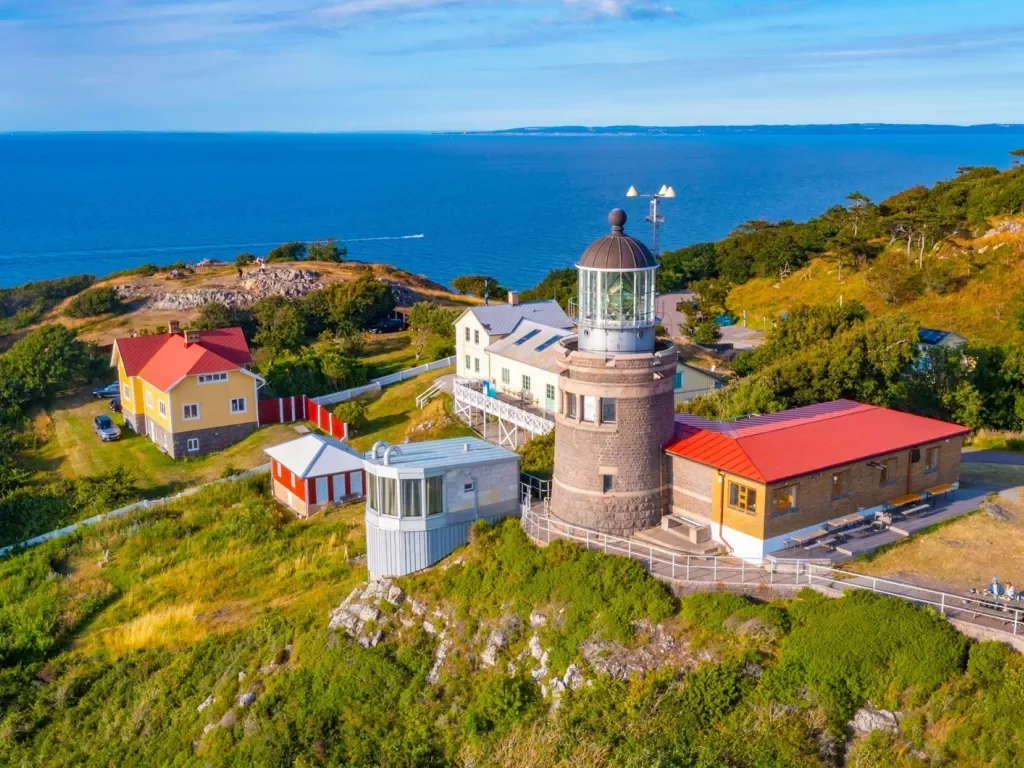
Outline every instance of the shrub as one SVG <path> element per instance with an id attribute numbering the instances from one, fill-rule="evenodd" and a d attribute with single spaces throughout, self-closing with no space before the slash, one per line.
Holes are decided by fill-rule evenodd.
<path id="1" fill-rule="evenodd" d="M 252 264 L 256 261 L 256 257 L 254 254 L 247 252 L 243 252 L 236 255 L 235 263 L 237 266 L 242 267 Z"/>
<path id="2" fill-rule="evenodd" d="M 319 240 L 309 243 L 308 248 L 308 259 L 313 261 L 332 262 L 338 263 L 342 262 L 347 254 L 347 249 L 330 237 L 325 240 Z"/>
<path id="3" fill-rule="evenodd" d="M 90 288 L 75 297 L 64 310 L 64 314 L 70 317 L 77 318 L 92 317 L 121 311 L 124 307 L 118 298 L 115 289 L 109 286 Z"/>
<path id="4" fill-rule="evenodd" d="M 369 403 L 367 400 L 359 399 L 354 399 L 339 404 L 333 411 L 334 415 L 350 426 L 350 429 L 358 433 L 365 427 L 366 421 L 366 413 Z"/>
<path id="5" fill-rule="evenodd" d="M 519 451 L 521 456 L 521 471 L 542 477 L 549 478 L 553 475 L 554 455 L 554 429 L 547 434 L 535 436 L 527 441 Z"/>
<path id="6" fill-rule="evenodd" d="M 300 261 L 306 259 L 307 247 L 305 243 L 292 241 L 275 247 L 269 253 L 267 259 L 270 262 L 277 262 Z"/>
<path id="7" fill-rule="evenodd" d="M 1003 643 L 994 641 L 984 641 L 972 645 L 968 654 L 967 673 L 983 688 L 990 688 L 999 683 L 1002 679 L 1006 663 L 1013 654 L 1012 650 Z"/>
<path id="8" fill-rule="evenodd" d="M 898 251 L 891 251 L 875 260 L 867 276 L 868 283 L 885 304 L 898 305 L 914 299 L 922 293 L 924 285 L 921 273 L 917 266 Z"/>

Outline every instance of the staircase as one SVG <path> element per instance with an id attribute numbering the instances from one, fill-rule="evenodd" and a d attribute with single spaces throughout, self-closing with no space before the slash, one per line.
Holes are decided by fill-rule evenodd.
<path id="1" fill-rule="evenodd" d="M 676 550 L 688 554 L 718 554 L 721 545 L 711 539 L 711 530 L 709 524 L 675 514 L 663 516 L 660 527 L 646 529 L 635 534 L 634 538 L 642 542 Z"/>

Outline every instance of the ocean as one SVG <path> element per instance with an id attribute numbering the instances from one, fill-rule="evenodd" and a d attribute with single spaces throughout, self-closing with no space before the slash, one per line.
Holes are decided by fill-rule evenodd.
<path id="1" fill-rule="evenodd" d="M 589 242 L 607 231 L 606 213 L 622 206 L 631 217 L 626 230 L 649 242 L 646 201 L 624 197 L 630 184 L 646 193 L 668 183 L 678 195 L 663 204 L 662 249 L 720 238 L 746 219 L 802 219 L 817 214 L 857 189 L 877 200 L 903 188 L 954 176 L 957 166 L 987 164 L 1007 167 L 1009 150 L 1024 145 L 1024 133 L 945 133 L 933 130 L 916 134 L 876 131 L 785 133 L 751 131 L 733 135 L 625 136 L 350 134 L 0 134 L 0 286 L 84 272 L 102 275 L 139 264 L 208 258 L 231 259 L 241 251 L 265 253 L 278 242 L 334 237 L 345 242 L 351 259 L 386 262 L 446 282 L 461 274 L 491 274 L 510 288 L 529 288 L 550 269 L 572 265 Z"/>

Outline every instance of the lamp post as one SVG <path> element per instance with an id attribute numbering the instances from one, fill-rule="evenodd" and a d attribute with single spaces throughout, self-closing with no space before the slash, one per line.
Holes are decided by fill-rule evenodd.
<path id="1" fill-rule="evenodd" d="M 663 184 L 656 193 L 644 194 L 639 193 L 634 186 L 630 186 L 626 194 L 627 198 L 642 197 L 650 198 L 650 212 L 646 218 L 647 222 L 651 223 L 652 230 L 651 241 L 651 250 L 655 257 L 659 256 L 658 237 L 658 227 L 665 220 L 659 213 L 660 200 L 673 198 L 677 195 L 672 187 Z"/>

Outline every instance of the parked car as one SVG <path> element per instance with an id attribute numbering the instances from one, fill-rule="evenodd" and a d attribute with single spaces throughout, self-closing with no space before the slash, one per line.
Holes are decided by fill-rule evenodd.
<path id="1" fill-rule="evenodd" d="M 404 320 L 401 318 L 390 318 L 380 322 L 373 328 L 371 332 L 376 334 L 397 332 L 403 330 L 405 326 Z"/>
<path id="2" fill-rule="evenodd" d="M 108 415 L 102 414 L 95 417 L 93 423 L 96 434 L 105 442 L 118 440 L 120 436 L 120 430 Z"/>
<path id="3" fill-rule="evenodd" d="M 120 398 L 116 398 L 111 399 L 109 403 L 109 407 L 112 412 L 119 413 L 122 409 L 121 402 Z"/>
<path id="4" fill-rule="evenodd" d="M 119 384 L 116 382 L 93 390 L 93 395 L 98 399 L 104 399 L 118 396 L 120 391 Z"/>

